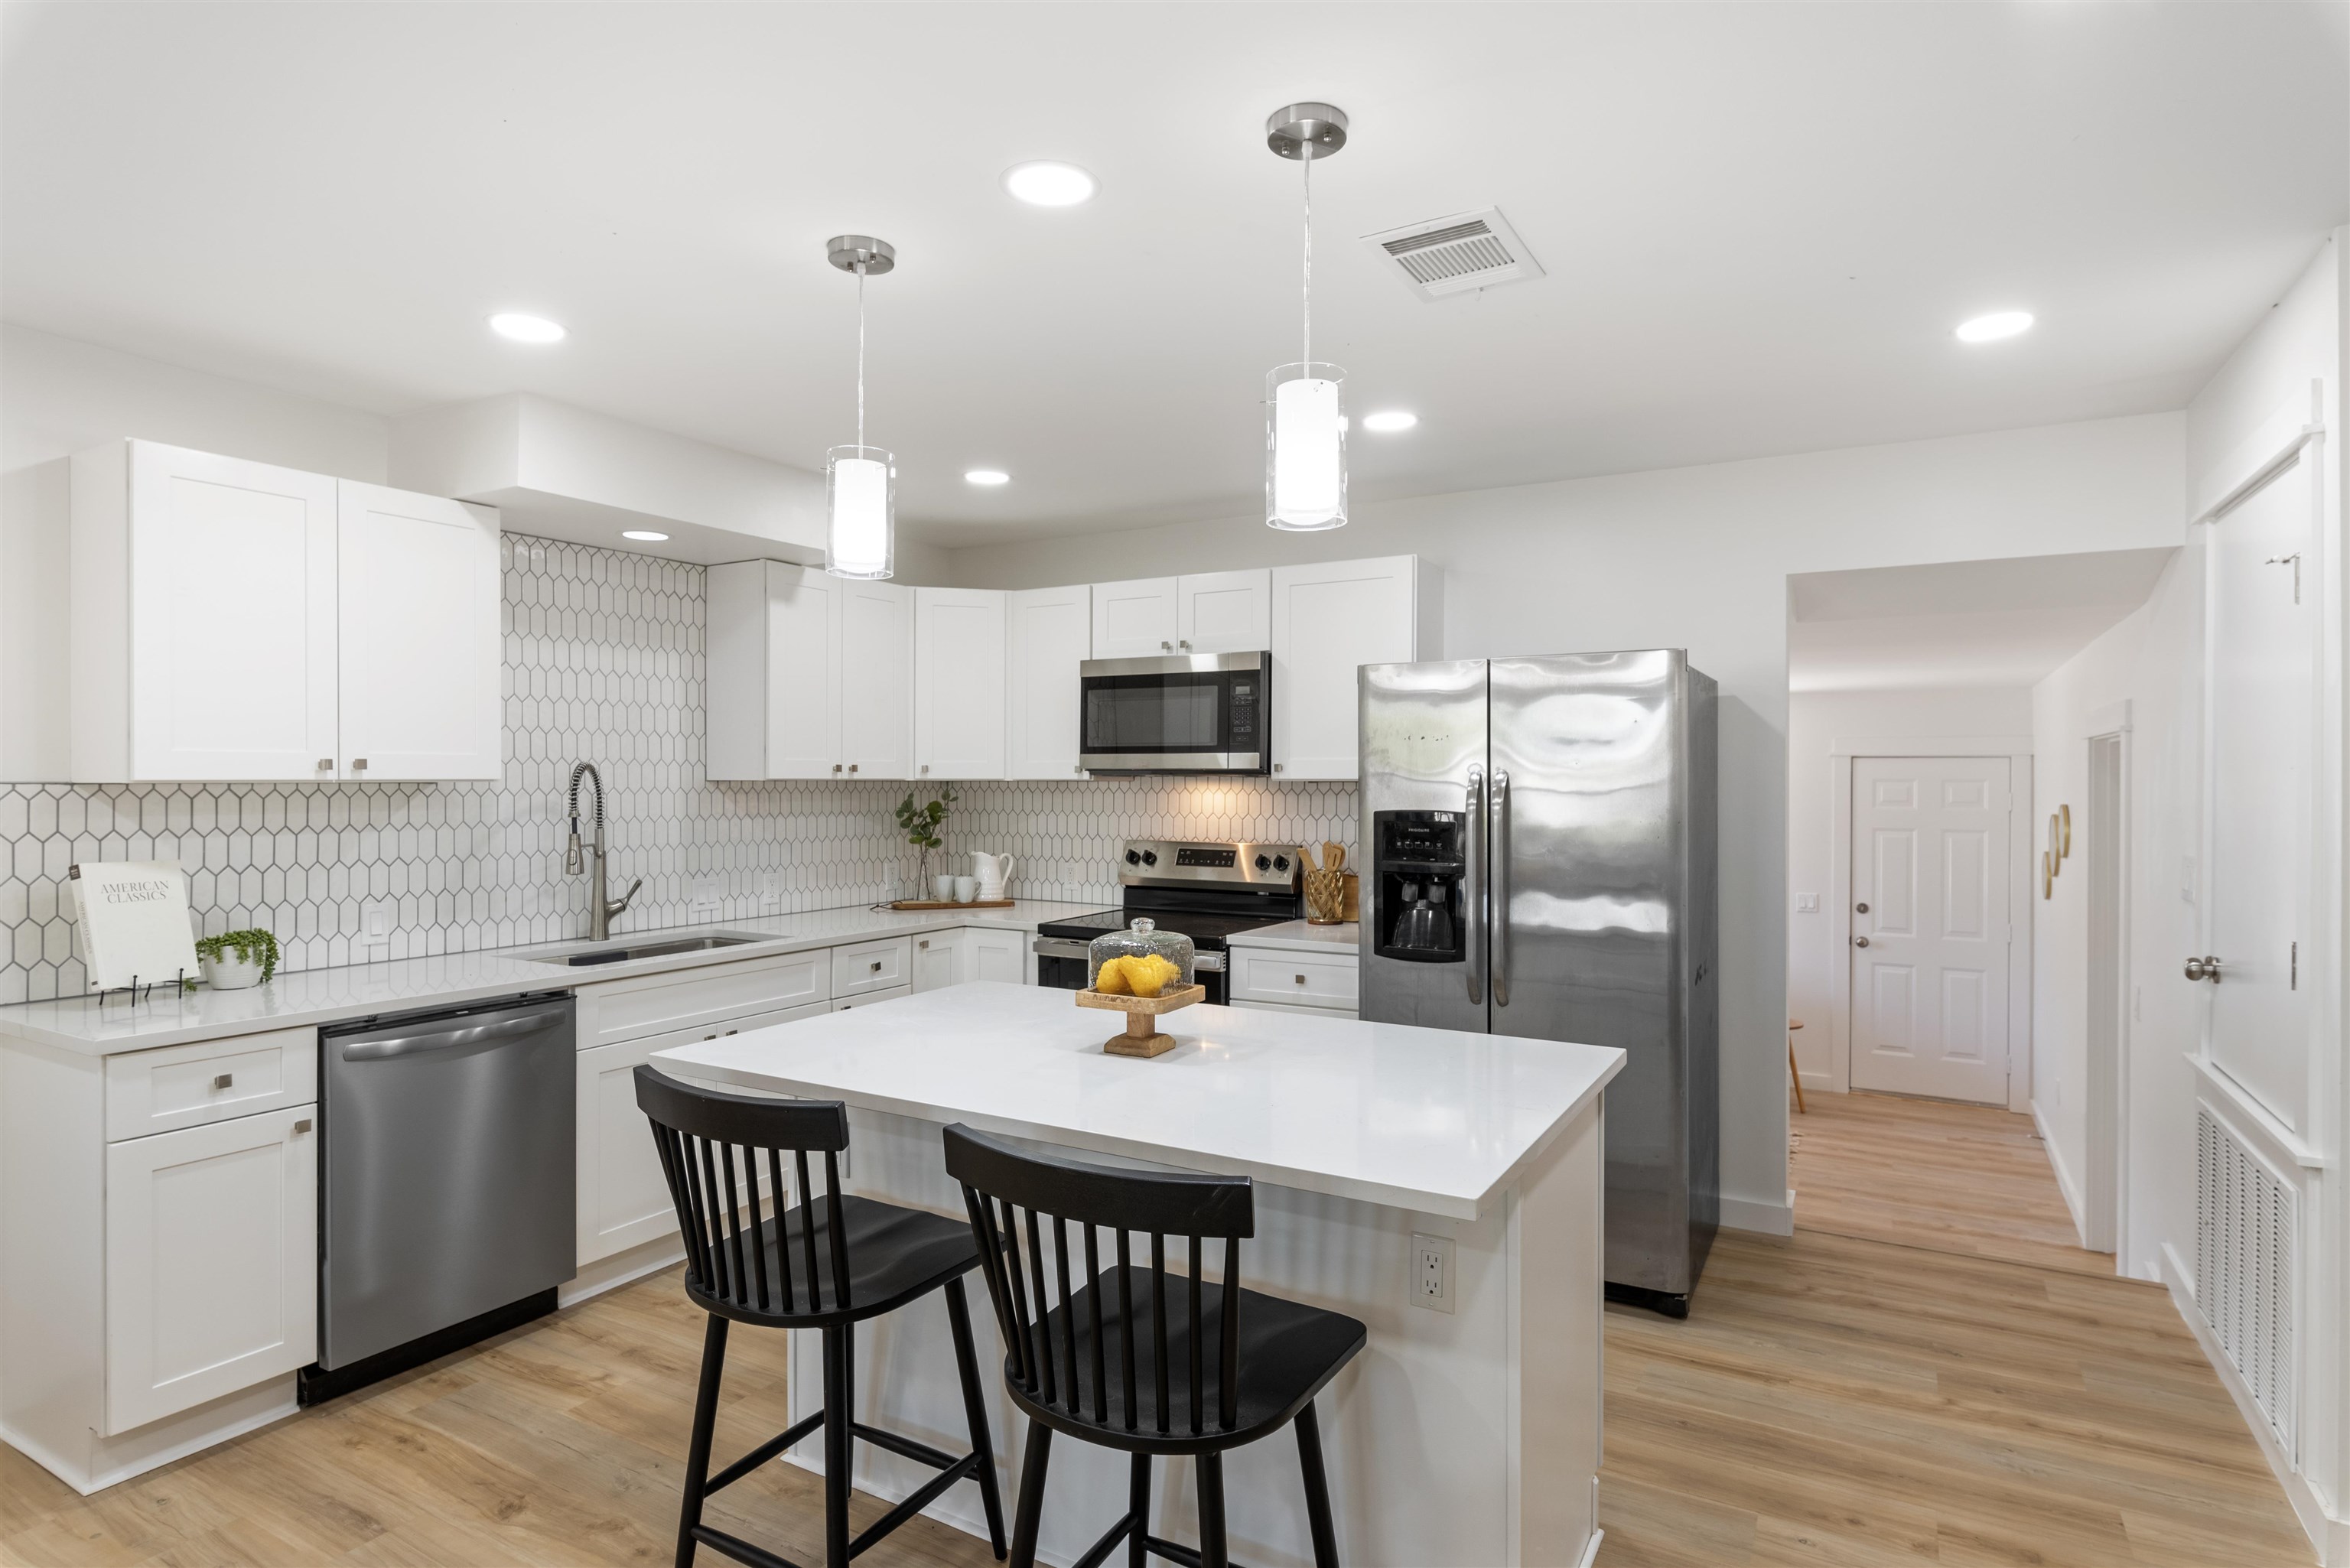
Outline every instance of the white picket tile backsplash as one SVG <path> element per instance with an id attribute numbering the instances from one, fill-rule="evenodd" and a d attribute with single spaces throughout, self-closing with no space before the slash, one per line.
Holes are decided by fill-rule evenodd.
<path id="1" fill-rule="evenodd" d="M 565 874 L 565 786 L 575 761 L 595 761 L 606 780 L 614 892 L 641 875 L 646 884 L 619 924 L 630 929 L 868 903 L 909 892 L 917 863 L 890 820 L 908 783 L 710 784 L 702 775 L 704 573 L 700 566 L 511 535 L 504 582 L 505 766 L 498 784 L 0 784 L 0 1003 L 71 995 L 86 988 L 62 889 L 68 865 L 85 859 L 177 859 L 191 871 L 192 902 L 203 933 L 260 925 L 276 932 L 291 970 L 568 939 L 585 932 L 587 878 Z M 964 871 L 969 849 L 1015 854 L 1014 896 L 1116 902 L 1113 850 L 1129 836 L 1355 841 L 1356 792 L 1352 785 L 1171 779 L 962 784 L 948 852 Z M 371 905 L 387 915 L 388 941 L 371 949 L 363 935 Z"/>

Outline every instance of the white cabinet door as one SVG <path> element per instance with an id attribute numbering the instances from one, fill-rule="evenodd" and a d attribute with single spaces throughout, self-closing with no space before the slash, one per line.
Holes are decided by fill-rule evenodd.
<path id="1" fill-rule="evenodd" d="M 970 978 L 968 961 L 968 929 L 936 933 L 913 939 L 910 985 L 914 993 L 951 986 Z"/>
<path id="2" fill-rule="evenodd" d="M 128 625 L 128 780 L 313 780 L 338 777 L 337 580 L 337 484 L 331 478 L 146 442 L 131 442 L 129 456 L 127 526 L 112 581 L 130 588 L 114 623 Z M 74 576 L 99 568 L 85 556 L 78 506 Z M 86 585 L 76 580 L 77 611 Z"/>
<path id="3" fill-rule="evenodd" d="M 338 567 L 339 777 L 359 780 L 494 780 L 502 777 L 499 527 L 494 510 L 345 480 L 338 483 Z"/>
<path id="4" fill-rule="evenodd" d="M 1006 647 L 1007 776 L 1014 778 L 1066 778 L 1080 775 L 1079 682 L 1081 663 L 1092 655 L 1092 588 L 1081 586 L 1012 592 L 1006 596 Z"/>
<path id="5" fill-rule="evenodd" d="M 316 1106 L 307 1105 L 108 1145 L 105 1213 L 106 1433 L 119 1434 L 301 1367 L 316 1358 L 317 1264 Z"/>
<path id="6" fill-rule="evenodd" d="M 848 777 L 901 779 L 911 777 L 914 617 L 914 590 L 881 581 L 842 579 L 839 699 L 842 736 L 841 755 Z"/>
<path id="7" fill-rule="evenodd" d="M 1020 984 L 1032 983 L 1029 938 L 1022 931 L 972 928 L 965 930 L 967 961 L 963 971 L 964 979 Z"/>
<path id="8" fill-rule="evenodd" d="M 1171 576 L 1091 585 L 1092 658 L 1100 659 L 1153 657 L 1172 652 L 1180 635 L 1180 579 Z"/>
<path id="9" fill-rule="evenodd" d="M 1419 645 L 1419 575 L 1417 556 L 1403 556 L 1276 568 L 1273 571 L 1274 772 L 1282 778 L 1355 780 L 1358 772 L 1357 670 L 1364 663 L 1412 661 L 1424 656 Z"/>
<path id="10" fill-rule="evenodd" d="M 705 746 L 707 776 L 713 780 L 806 779 L 843 775 L 840 667 L 845 582 L 817 570 L 765 560 L 712 566 L 707 583 Z"/>
<path id="11" fill-rule="evenodd" d="M 1004 777 L 1005 739 L 1005 595 L 1003 591 L 923 587 L 915 588 L 915 776 L 931 779 L 986 779 Z"/>
<path id="12" fill-rule="evenodd" d="M 1263 651 L 1270 646 L 1271 606 L 1271 572 L 1265 569 L 1187 575 L 1179 579 L 1178 652 L 1211 653 Z"/>

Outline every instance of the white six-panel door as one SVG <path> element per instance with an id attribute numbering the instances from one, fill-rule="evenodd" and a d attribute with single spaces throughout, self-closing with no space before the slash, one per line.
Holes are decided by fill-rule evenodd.
<path id="1" fill-rule="evenodd" d="M 494 780 L 502 777 L 499 530 L 494 512 L 461 502 L 345 481 L 338 483 L 338 566 L 339 777 L 359 781 Z"/>
<path id="2" fill-rule="evenodd" d="M 1857 758 L 1852 762 L 1851 1082 L 1854 1088 L 2004 1105 L 2008 1102 L 2009 1035 L 2011 762 L 2005 757 Z"/>

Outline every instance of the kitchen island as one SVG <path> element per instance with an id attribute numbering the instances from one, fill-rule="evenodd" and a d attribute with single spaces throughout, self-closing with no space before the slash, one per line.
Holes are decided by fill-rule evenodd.
<path id="1" fill-rule="evenodd" d="M 1153 1060 L 1104 1054 L 1117 1015 L 1076 1009 L 1066 992 L 976 982 L 655 1054 L 657 1067 L 753 1091 L 846 1101 L 852 1127 L 848 1189 L 961 1217 L 965 1206 L 943 1169 L 939 1128 L 954 1122 L 1107 1159 L 1254 1178 L 1257 1236 L 1244 1245 L 1243 1276 L 1252 1287 L 1350 1314 L 1368 1326 L 1368 1345 L 1319 1400 L 1342 1559 L 1357 1564 L 1584 1564 L 1595 1548 L 1601 1379 L 1602 1090 L 1625 1060 L 1617 1049 L 1201 1005 L 1159 1019 L 1180 1046 Z M 856 1419 L 958 1449 L 963 1417 L 943 1305 L 932 1300 L 883 1320 L 859 1336 Z M 1311 1563 L 1295 1449 L 1284 1438 L 1235 1452 L 1226 1469 L 1232 1557 L 1259 1566 Z M 1039 1560 L 1068 1564 L 1123 1511 L 1126 1458 L 1072 1441 L 1055 1446 Z M 975 1313 L 1007 1501 L 1024 1429 L 1001 1388 L 1002 1346 L 985 1313 Z M 1191 1467 L 1160 1460 L 1152 1532 L 1196 1542 Z M 932 1473 L 860 1442 L 857 1484 L 894 1501 Z M 795 1420 L 817 1407 L 817 1336 L 795 1334 L 791 1394 Z M 975 1490 L 955 1487 L 929 1511 L 983 1535 Z M 1423 1304 L 1415 1258 L 1430 1240 L 1448 1254 L 1434 1304 Z M 810 1438 L 793 1458 L 820 1469 L 821 1438 Z"/>

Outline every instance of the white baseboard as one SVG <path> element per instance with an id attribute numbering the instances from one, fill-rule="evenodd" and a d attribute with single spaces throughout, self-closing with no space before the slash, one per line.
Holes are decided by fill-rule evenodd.
<path id="1" fill-rule="evenodd" d="M 672 1235 L 647 1242 L 582 1267 L 574 1279 L 558 1287 L 557 1306 L 567 1308 L 682 1262 L 684 1253 L 681 1237 Z"/>
<path id="2" fill-rule="evenodd" d="M 2061 1148 L 2038 1102 L 2030 1101 L 2030 1113 L 2074 1227 L 2079 1244 L 2085 1250 L 2091 1250 L 2085 1220 L 2085 1206 L 2072 1173 L 2063 1157 Z"/>
<path id="3" fill-rule="evenodd" d="M 1741 1198 L 1726 1194 L 1720 1198 L 1720 1223 L 1722 1227 L 1775 1236 L 1791 1236 L 1794 1231 L 1794 1190 L 1790 1188 L 1781 1202 Z"/>
<path id="4" fill-rule="evenodd" d="M 2350 1563 L 2350 1521 L 2329 1515 L 2317 1493 L 2278 1444 L 2248 1386 L 2224 1354 L 2195 1301 L 2186 1268 L 2172 1244 L 2164 1242 L 2160 1251 L 2160 1280 L 2209 1362 L 2230 1395 L 2310 1540 L 2319 1565 Z"/>
<path id="5" fill-rule="evenodd" d="M 1834 1093 L 1843 1093 L 1846 1092 L 1831 1071 L 1804 1071 L 1799 1075 L 1802 1086 L 1807 1094 Z"/>
<path id="6" fill-rule="evenodd" d="M 0 1438 L 86 1496 L 296 1414 L 296 1378 L 289 1373 L 111 1438 L 85 1429 L 73 1452 L 60 1451 L 14 1428 L 0 1429 Z"/>
<path id="7" fill-rule="evenodd" d="M 1595 1529 L 1577 1563 L 1577 1568 L 1593 1568 L 1605 1533 L 1603 1530 Z"/>

